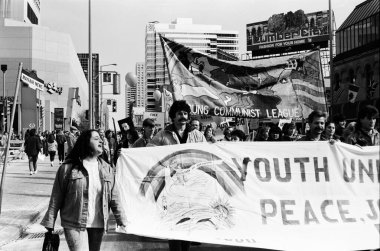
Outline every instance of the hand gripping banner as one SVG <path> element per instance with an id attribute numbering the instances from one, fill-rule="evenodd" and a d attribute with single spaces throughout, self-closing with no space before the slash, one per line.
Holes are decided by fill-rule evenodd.
<path id="1" fill-rule="evenodd" d="M 310 112 L 316 109 L 326 111 L 325 91 L 321 69 L 321 63 L 319 51 L 314 51 L 307 53 L 250 61 L 225 61 L 217 59 L 165 38 L 161 36 L 161 41 L 170 79 L 174 100 L 186 100 L 195 114 L 229 117 L 266 118 L 306 118 Z"/>
<path id="2" fill-rule="evenodd" d="M 120 192 L 122 200 L 122 207 L 128 219 L 127 233 L 163 239 L 175 239 L 220 244 L 283 250 L 358 250 L 379 248 L 379 162 L 378 147 L 361 148 L 341 143 L 331 145 L 327 142 L 278 142 L 274 143 L 250 142 L 220 142 L 213 144 L 189 144 L 143 148 L 123 149 L 116 168 L 116 187 Z"/>

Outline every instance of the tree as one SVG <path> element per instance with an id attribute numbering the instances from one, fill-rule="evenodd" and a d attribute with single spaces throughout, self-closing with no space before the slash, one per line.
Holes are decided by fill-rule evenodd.
<path id="1" fill-rule="evenodd" d="M 289 30 L 295 27 L 294 20 L 295 19 L 294 14 L 292 11 L 289 11 L 285 16 L 284 18 L 285 22 L 286 29 Z"/>
<path id="2" fill-rule="evenodd" d="M 279 14 L 275 14 L 270 17 L 268 21 L 268 30 L 273 33 L 282 33 L 285 29 L 285 18 L 283 13 Z"/>
<path id="3" fill-rule="evenodd" d="M 297 10 L 294 14 L 295 18 L 295 25 L 298 29 L 299 28 L 306 26 L 307 23 L 308 25 L 308 20 L 306 15 L 303 10 L 299 9 L 301 10 Z"/>

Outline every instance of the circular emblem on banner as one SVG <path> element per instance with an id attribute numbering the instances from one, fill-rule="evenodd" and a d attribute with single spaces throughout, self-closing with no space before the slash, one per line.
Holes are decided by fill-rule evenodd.
<path id="1" fill-rule="evenodd" d="M 35 128 L 36 125 L 34 123 L 30 123 L 29 126 L 31 128 Z"/>

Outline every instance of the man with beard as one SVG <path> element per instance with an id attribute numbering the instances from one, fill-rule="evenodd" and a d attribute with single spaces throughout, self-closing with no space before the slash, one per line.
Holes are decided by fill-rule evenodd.
<path id="1" fill-rule="evenodd" d="M 309 116 L 308 117 L 308 121 L 310 128 L 310 129 L 305 136 L 301 137 L 298 141 L 320 141 L 325 140 L 321 138 L 321 136 L 325 128 L 327 114 L 319 110 L 314 110 L 316 111 L 311 112 Z"/>
<path id="2" fill-rule="evenodd" d="M 173 103 L 169 110 L 169 116 L 172 120 L 172 124 L 171 124 L 156 134 L 148 145 L 149 146 L 156 146 L 169 145 L 190 143 L 207 142 L 205 137 L 199 130 L 195 129 L 191 129 L 187 122 L 188 122 L 191 110 L 189 105 L 187 104 L 185 100 L 180 100 Z M 169 240 L 169 250 L 174 251 L 185 251 L 189 250 L 190 246 L 190 242 L 186 241 L 176 240 Z"/>

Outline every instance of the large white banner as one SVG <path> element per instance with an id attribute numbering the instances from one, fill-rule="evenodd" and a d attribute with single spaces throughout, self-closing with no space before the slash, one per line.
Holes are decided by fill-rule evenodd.
<path id="1" fill-rule="evenodd" d="M 219 244 L 286 250 L 352 250 L 375 249 L 380 247 L 379 228 L 379 180 L 379 147 L 371 147 L 361 148 L 341 143 L 331 145 L 327 142 L 219 142 L 215 144 L 187 144 L 146 148 L 124 149 L 117 164 L 116 184 L 121 191 L 122 204 L 129 221 L 127 232 L 132 234 L 165 239 L 178 239 Z"/>

